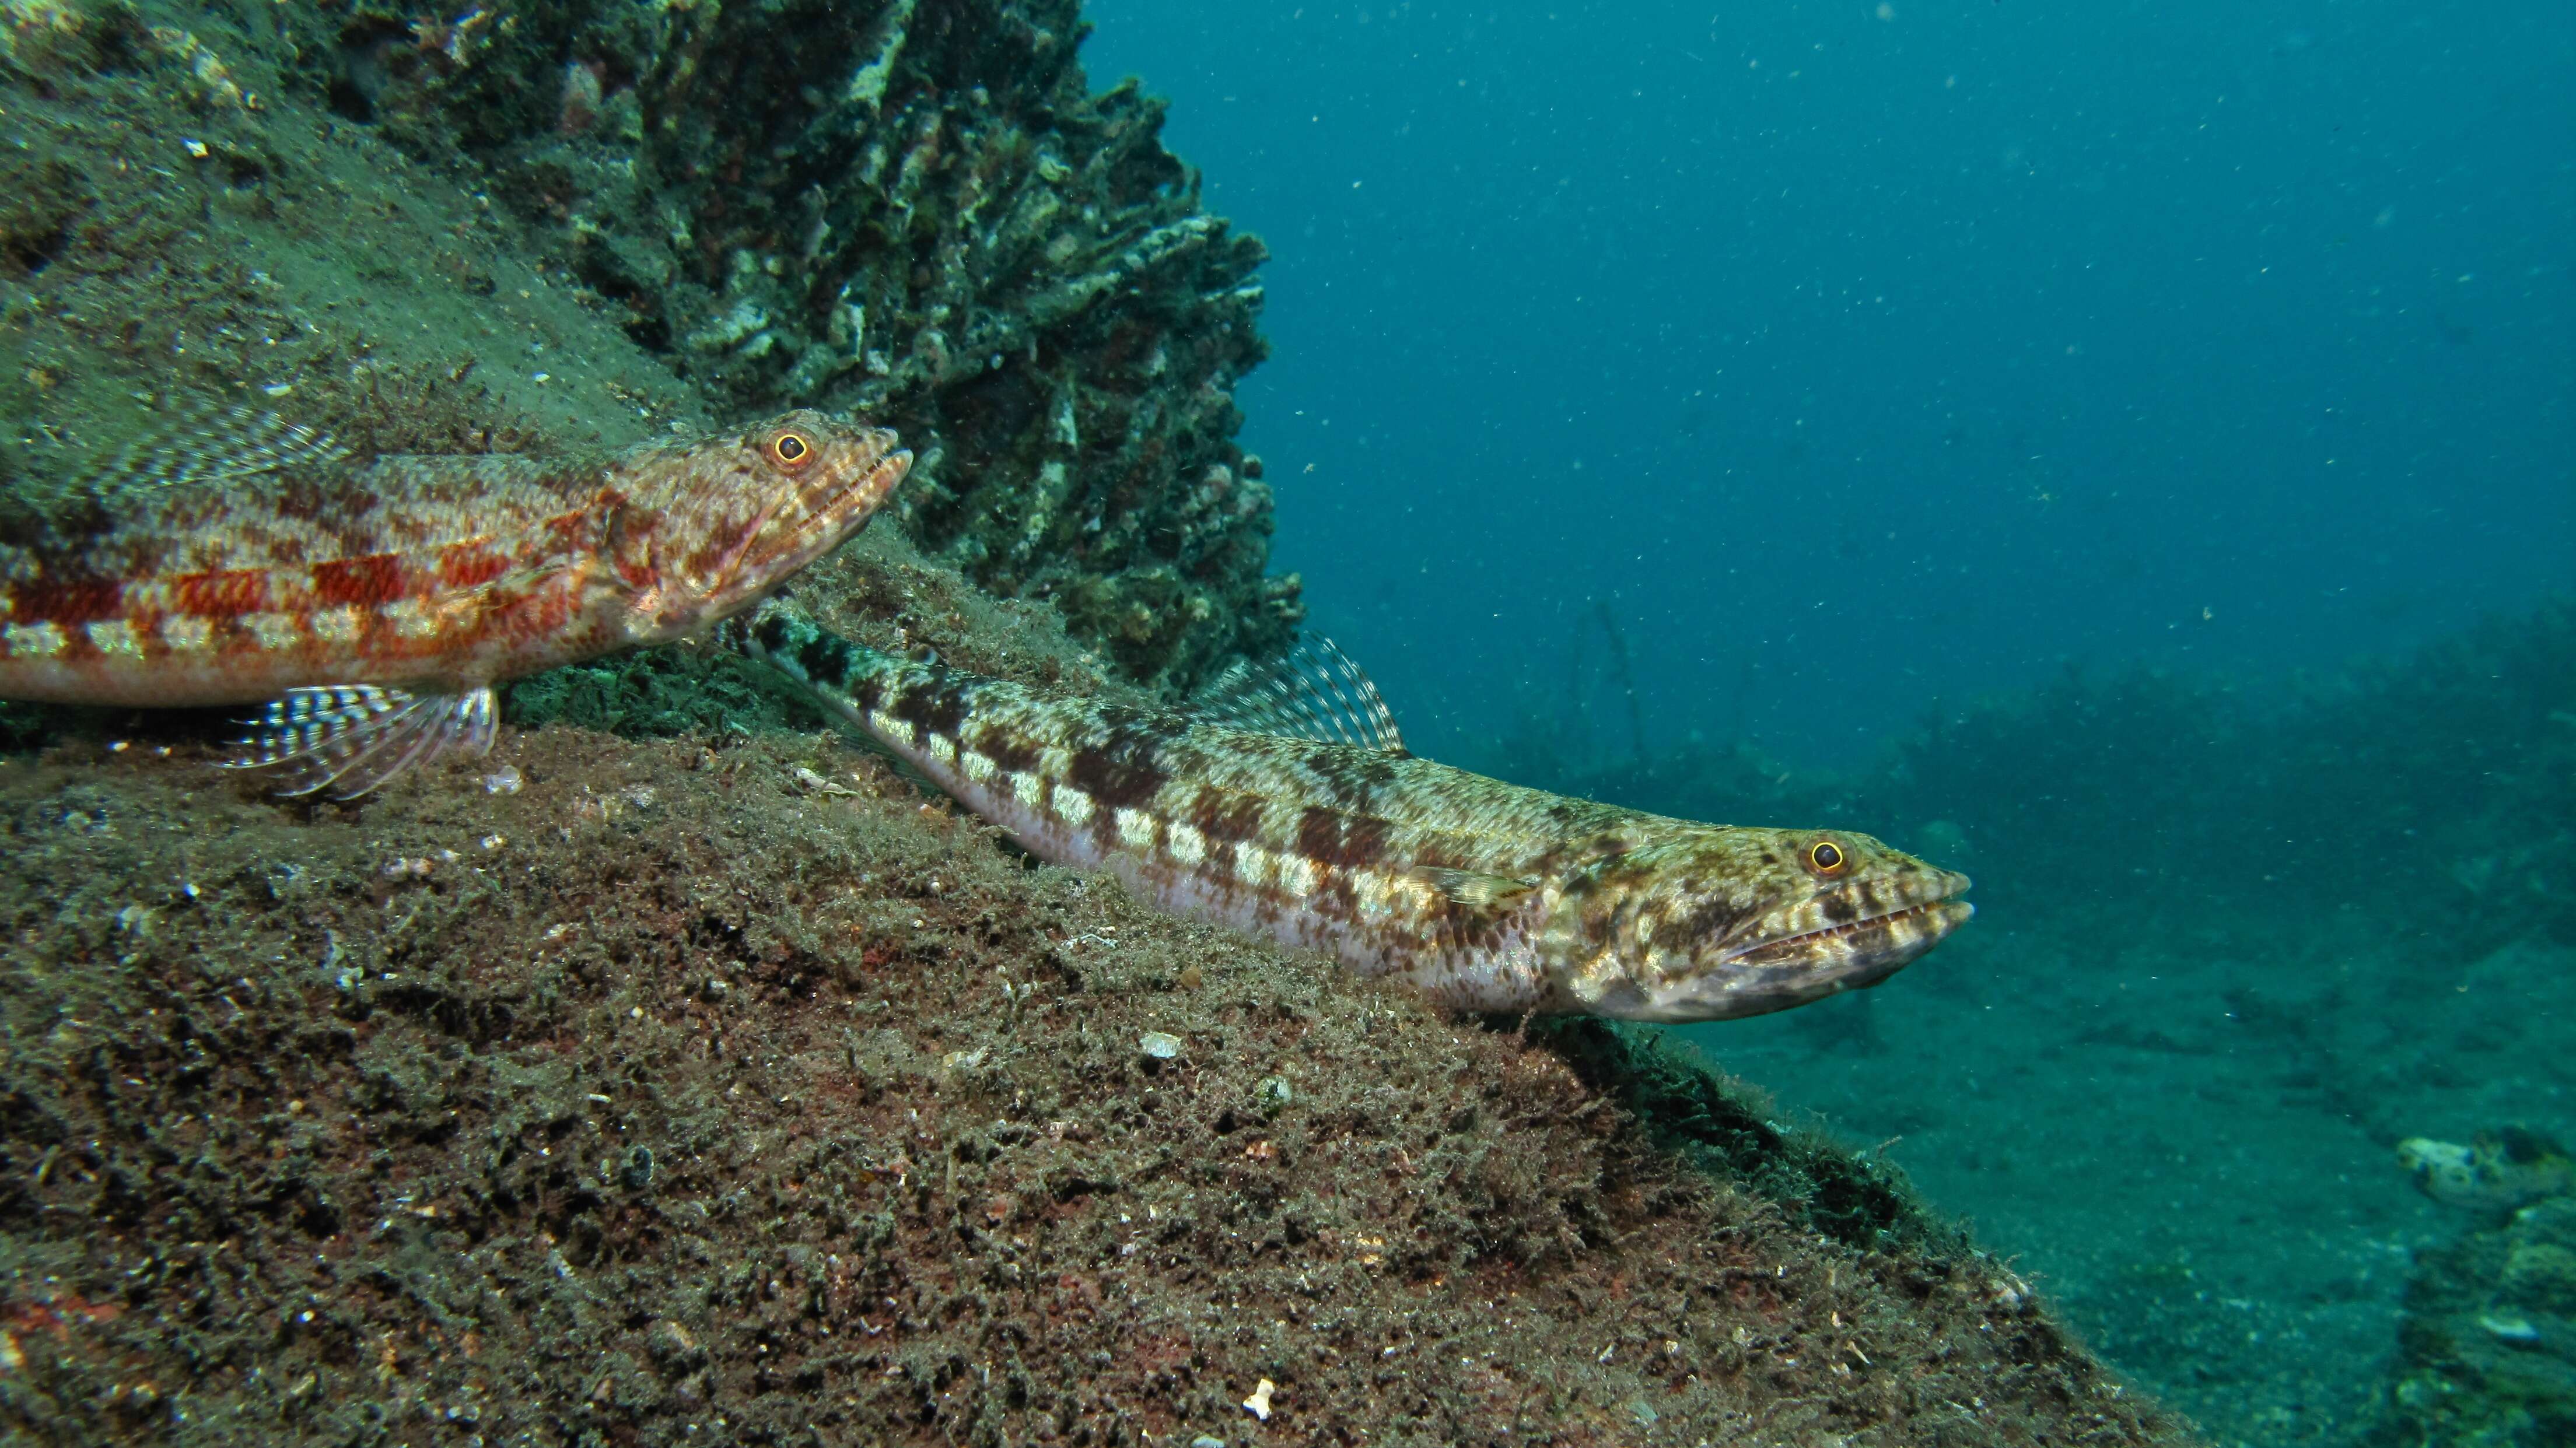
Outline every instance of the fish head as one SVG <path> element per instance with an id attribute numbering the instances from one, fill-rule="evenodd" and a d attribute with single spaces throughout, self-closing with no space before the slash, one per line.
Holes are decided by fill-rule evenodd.
<path id="1" fill-rule="evenodd" d="M 2398 1164 L 2426 1194 L 2447 1205 L 2471 1207 L 2492 1206 L 2493 1184 L 2482 1170 L 2481 1153 L 2471 1146 L 2425 1138 L 2410 1138 L 2400 1142 L 2396 1152 Z"/>
<path id="2" fill-rule="evenodd" d="M 665 640 L 723 619 L 756 601 L 861 528 L 907 474 L 912 458 L 890 430 L 860 426 L 818 411 L 798 408 L 743 430 L 650 449 L 630 456 L 623 465 L 616 567 L 634 590 L 629 627 L 637 642 Z"/>
<path id="3" fill-rule="evenodd" d="M 2510 1127 L 2496 1133 L 2482 1133 L 2468 1145 L 2423 1138 L 2406 1138 L 2397 1148 L 2398 1163 L 2427 1195 L 2447 1205 L 2489 1211 L 2510 1211 L 2536 1201 L 2576 1192 L 2576 1164 L 2554 1142 L 2526 1128 Z"/>
<path id="4" fill-rule="evenodd" d="M 1840 992 L 1874 986 L 1929 950 L 1970 917 L 1974 908 L 1961 898 L 1970 881 L 1852 831 L 1703 827 L 1607 856 L 1569 877 L 1546 930 L 1542 953 L 1570 964 L 1562 987 L 1574 1007 L 1603 1015 L 1672 1022 L 1737 1018 L 1788 1009 Z"/>

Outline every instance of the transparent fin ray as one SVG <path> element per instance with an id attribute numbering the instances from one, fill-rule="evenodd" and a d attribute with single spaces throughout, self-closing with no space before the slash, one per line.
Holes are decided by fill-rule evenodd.
<path id="1" fill-rule="evenodd" d="M 414 766 L 450 751 L 479 756 L 489 751 L 497 732 L 496 702 L 489 686 L 456 693 L 420 693 L 363 684 L 292 689 L 268 705 L 230 767 L 269 771 L 278 781 L 277 793 L 289 797 L 320 795 L 343 801 L 369 793 Z"/>
<path id="2" fill-rule="evenodd" d="M 1395 720 L 1375 687 L 1362 670 L 1328 638 L 1308 635 L 1292 652 L 1274 660 L 1239 662 L 1189 701 L 1192 711 L 1203 719 L 1229 729 L 1362 747 L 1399 755 L 1406 752 Z"/>
<path id="3" fill-rule="evenodd" d="M 1430 887 L 1453 904 L 1479 910 L 1493 910 L 1506 913 L 1515 908 L 1538 887 L 1533 881 L 1442 867 L 1413 867 L 1400 872 Z"/>
<path id="4" fill-rule="evenodd" d="M 353 449 L 328 433 L 286 421 L 273 413 L 258 414 L 238 409 L 183 419 L 161 433 L 136 441 L 73 479 L 73 487 L 103 494 L 192 487 L 232 482 L 294 469 L 322 469 L 336 466 L 350 457 Z"/>
<path id="5" fill-rule="evenodd" d="M 1435 893 L 1444 904 L 1447 923 L 1464 939 L 1477 939 L 1500 927 L 1530 902 L 1537 889 L 1535 882 L 1468 871 L 1435 867 L 1415 867 L 1398 872 L 1400 878 L 1411 880 Z"/>

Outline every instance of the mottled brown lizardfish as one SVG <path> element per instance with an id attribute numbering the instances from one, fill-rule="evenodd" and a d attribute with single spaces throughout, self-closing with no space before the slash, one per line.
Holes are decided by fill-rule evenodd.
<path id="1" fill-rule="evenodd" d="M 361 460 L 327 435 L 270 418 L 241 418 L 117 458 L 78 483 L 82 509 L 0 530 L 0 699 L 152 707 L 270 702 L 240 762 L 276 772 L 286 792 L 355 797 L 440 751 L 484 752 L 495 734 L 494 684 L 527 673 L 704 629 L 749 604 L 861 527 L 909 468 L 893 434 L 798 410 L 747 428 L 563 461 L 507 455 L 390 455 Z"/>
<path id="2" fill-rule="evenodd" d="M 1235 674 L 1194 707 L 1169 709 L 1043 696 L 1020 686 L 868 650 L 773 603 L 726 626 L 729 640 L 780 669 L 822 703 L 1045 861 L 1112 873 L 1157 907 L 1334 957 L 1358 975 L 1399 977 L 1443 1007 L 1483 1012 L 1577 1013 L 1658 1021 L 1716 1020 L 1777 1011 L 1885 980 L 1969 919 L 1968 880 L 1848 831 L 1748 828 L 1687 822 L 1515 786 L 1408 755 L 1374 688 L 1328 645 L 1274 669 Z"/>

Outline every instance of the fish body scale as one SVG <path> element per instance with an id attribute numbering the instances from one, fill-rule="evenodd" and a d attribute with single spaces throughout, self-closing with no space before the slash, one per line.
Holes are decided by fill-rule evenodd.
<path id="1" fill-rule="evenodd" d="M 737 640 L 1042 859 L 1112 873 L 1156 906 L 1334 957 L 1357 975 L 1398 977 L 1440 1005 L 1467 1010 L 1575 1012 L 1673 1021 L 1757 1014 L 1881 980 L 1967 918 L 1963 880 L 1854 834 L 1746 829 L 1675 820 L 1508 784 L 1388 749 L 1233 729 L 1188 712 L 1038 696 L 1018 686 L 890 657 L 841 640 L 782 609 L 767 609 L 735 630 Z M 1840 875 L 1818 878 L 1803 853 L 1827 837 L 1845 857 Z"/>
<path id="2" fill-rule="evenodd" d="M 357 470 L 327 498 L 229 498 L 219 493 L 171 500 L 90 539 L 77 554 L 0 546 L 0 579 L 8 604 L 0 636 L 0 694 L 22 699 L 151 707 L 233 703 L 265 698 L 293 685 L 366 681 L 462 684 L 514 676 L 612 647 L 614 578 L 596 562 L 609 507 L 600 481 L 492 465 L 506 460 L 395 459 Z M 498 475 L 491 506 L 476 508 L 458 473 Z"/>

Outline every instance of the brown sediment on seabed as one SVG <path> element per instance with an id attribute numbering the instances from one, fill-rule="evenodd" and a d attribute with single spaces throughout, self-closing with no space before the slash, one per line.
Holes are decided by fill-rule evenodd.
<path id="1" fill-rule="evenodd" d="M 1779 1137 L 1744 1092 L 1602 1029 L 1538 1034 L 1450 1019 L 1309 961 L 1145 912 L 1109 883 L 1027 863 L 833 735 L 632 741 L 556 726 L 512 736 L 482 765 L 432 769 L 359 808 L 281 808 L 180 750 L 83 744 L 0 763 L 0 1021 L 0 1424 L 32 1441 L 349 1442 L 978 1442 L 2179 1443 L 2190 1438 L 2076 1347 L 2017 1278 L 1924 1217 L 1897 1182 L 1816 1140 Z M 1266 1424 L 1241 1405 L 1270 1380 Z"/>

